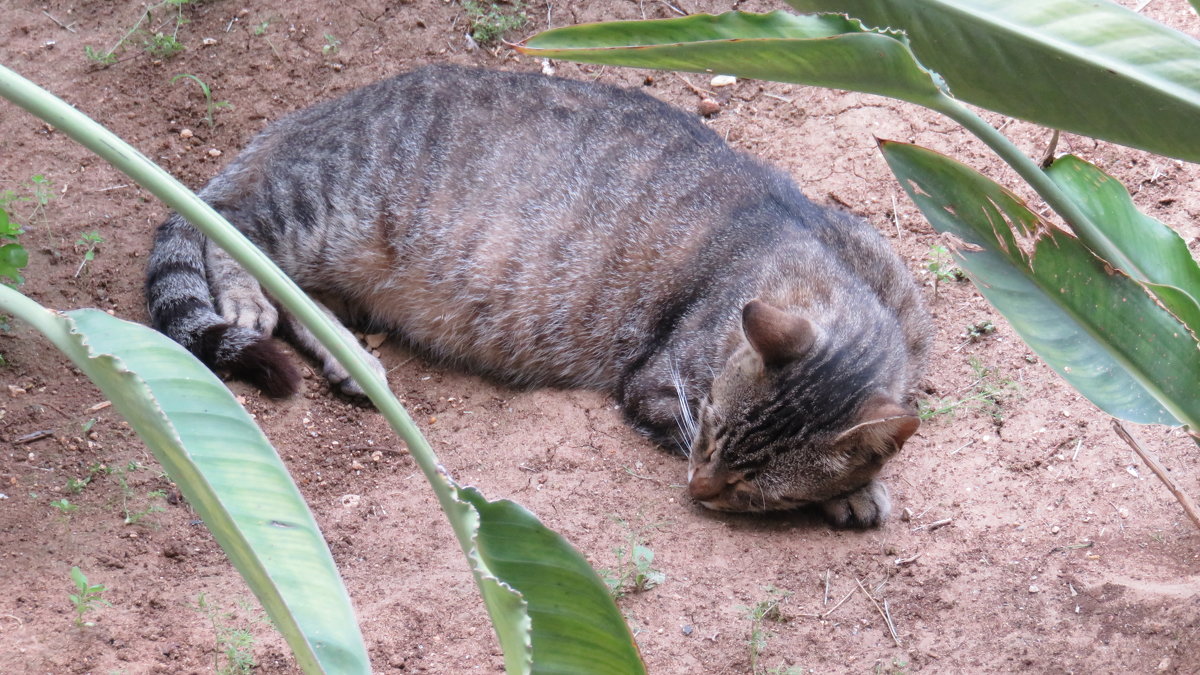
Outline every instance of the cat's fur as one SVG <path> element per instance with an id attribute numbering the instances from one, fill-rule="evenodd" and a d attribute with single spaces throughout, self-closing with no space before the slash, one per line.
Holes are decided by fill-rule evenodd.
<path id="1" fill-rule="evenodd" d="M 732 149 L 695 117 L 634 90 L 532 75 L 441 66 L 400 75 L 288 116 L 261 133 L 200 195 L 274 259 L 296 282 L 345 320 L 390 331 L 435 360 L 513 384 L 600 389 L 616 397 L 630 422 L 663 445 L 681 447 L 690 455 L 690 493 L 710 508 L 759 511 L 819 503 L 837 525 L 873 525 L 887 516 L 888 493 L 873 477 L 919 425 L 908 401 L 928 350 L 927 319 L 911 277 L 880 235 L 850 215 L 815 206 L 782 173 Z M 295 370 L 266 337 L 277 331 L 322 363 L 329 381 L 349 394 L 360 390 L 302 326 L 277 310 L 252 278 L 176 214 L 158 230 L 146 283 L 153 324 L 216 367 L 230 369 L 279 396 L 297 388 Z"/>

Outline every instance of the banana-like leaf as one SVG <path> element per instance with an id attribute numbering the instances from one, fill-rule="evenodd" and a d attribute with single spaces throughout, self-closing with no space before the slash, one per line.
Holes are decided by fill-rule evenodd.
<path id="1" fill-rule="evenodd" d="M 489 501 L 473 488 L 457 488 L 457 496 L 477 511 L 479 522 L 474 559 L 496 576 L 498 582 L 519 592 L 527 604 L 521 616 L 528 616 L 532 654 L 532 674 L 587 673 L 591 675 L 634 675 L 646 673 L 632 636 L 605 586 L 581 555 L 563 538 L 540 523 L 535 516 L 518 504 L 507 500 Z M 518 672 L 509 665 L 509 672 Z"/>
<path id="2" fill-rule="evenodd" d="M 1114 245 L 1126 254 L 1126 259 L 1137 269 L 1124 271 L 1146 284 L 1168 310 L 1190 329 L 1193 335 L 1200 335 L 1200 267 L 1192 257 L 1184 240 L 1176 232 L 1159 221 L 1140 212 L 1122 184 L 1093 165 L 1071 154 L 1057 158 L 1046 172 L 1065 193 L 1079 205 L 1093 223 L 1097 225 Z"/>
<path id="3" fill-rule="evenodd" d="M 0 286 L 0 309 L 35 326 L 95 382 L 151 450 L 233 562 L 293 650 L 301 667 L 308 673 L 367 673 L 371 669 L 348 595 L 317 525 L 281 460 L 260 430 L 223 384 L 185 349 L 160 333 L 95 310 L 79 310 L 61 314 L 50 312 L 13 290 Z"/>
<path id="4" fill-rule="evenodd" d="M 1200 429 L 1200 398 L 1195 391 L 1200 378 L 1200 354 L 1195 336 L 1138 283 L 1096 257 L 1075 238 L 1032 212 L 1017 196 L 969 168 L 935 152 L 912 145 L 885 141 L 880 144 L 886 161 L 910 197 L 937 231 L 953 235 L 954 255 L 989 302 L 1001 312 L 1029 346 L 1074 387 L 1108 414 L 1139 423 L 1185 424 Z"/>
<path id="5" fill-rule="evenodd" d="M 1101 138 L 1197 163 L 1200 158 L 1200 42 L 1107 0 L 786 0 L 799 11 L 847 13 L 870 26 L 906 31 L 919 61 L 944 77 L 954 98 L 1047 126 Z"/>
<path id="6" fill-rule="evenodd" d="M 730 74 L 745 77 L 847 89 L 878 94 L 931 106 L 943 97 L 937 76 L 919 65 L 902 35 L 865 29 L 859 21 L 838 16 L 797 16 L 780 10 L 766 14 L 728 12 L 718 16 L 698 15 L 675 19 L 587 24 L 550 30 L 530 38 L 516 48 L 529 55 L 622 66 Z"/>

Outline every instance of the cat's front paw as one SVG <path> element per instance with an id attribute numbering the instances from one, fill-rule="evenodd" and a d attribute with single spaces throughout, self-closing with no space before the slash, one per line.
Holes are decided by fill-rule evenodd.
<path id="1" fill-rule="evenodd" d="M 872 479 L 868 484 L 857 490 L 824 502 L 819 506 L 834 526 L 848 528 L 862 528 L 879 526 L 887 517 L 891 507 L 888 491 L 884 483 Z"/>

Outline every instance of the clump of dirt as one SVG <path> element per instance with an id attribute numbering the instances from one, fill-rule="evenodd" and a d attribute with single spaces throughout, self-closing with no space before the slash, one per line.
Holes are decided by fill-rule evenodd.
<path id="1" fill-rule="evenodd" d="M 914 142 L 945 152 L 1011 184 L 1011 174 L 955 125 L 925 110 L 872 96 L 752 81 L 712 89 L 710 78 L 556 63 L 558 75 L 636 86 L 683 108 L 700 111 L 731 144 L 786 167 L 814 199 L 854 210 L 887 235 L 926 287 L 938 343 L 925 385 L 931 417 L 885 473 L 900 517 L 868 532 L 830 531 L 814 514 L 726 515 L 705 511 L 686 497 L 683 459 L 652 446 L 623 425 L 611 401 L 587 392 L 505 390 L 470 376 L 435 370 L 386 342 L 381 347 L 391 382 L 455 476 L 493 496 L 518 500 L 578 546 L 596 566 L 619 571 L 632 541 L 650 548 L 662 583 L 620 599 L 652 673 L 746 673 L 749 669 L 896 672 L 1200 670 L 1200 537 L 1168 494 L 1110 430 L 1109 421 L 1041 364 L 969 284 L 931 275 L 938 239 L 893 180 L 875 146 L 875 137 Z M 0 332 L 0 559 L 0 659 L 8 672 L 202 672 L 253 657 L 259 672 L 294 672 L 295 664 L 212 539 L 126 425 L 77 371 L 22 325 Z M 147 54 L 136 36 L 107 68 L 86 59 L 85 46 L 105 51 L 136 23 L 140 9 L 128 4 L 15 1 L 0 24 L 0 61 L 66 99 L 113 130 L 192 187 L 203 185 L 269 120 L 410 67 L 435 61 L 538 71 L 544 64 L 468 38 L 468 14 L 457 1 L 206 2 L 185 6 L 175 39 L 186 49 L 173 56 Z M 380 672 L 458 673 L 501 670 L 499 650 L 457 545 L 413 463 L 376 415 L 336 400 L 310 372 L 302 396 L 275 402 L 233 383 L 283 456 L 322 526 L 356 605 L 374 666 Z M 9 105 L 0 103 L 0 188 L 27 197 L 48 184 L 49 199 L 13 202 L 32 259 L 23 291 L 50 308 L 97 307 L 144 323 L 141 273 L 152 230 L 165 215 L 162 205 L 59 132 Z M 1199 244 L 1200 172 L 1197 167 L 1069 135 L 1059 148 L 1082 155 L 1123 180 L 1145 212 L 1177 227 L 1194 251 Z M 586 21 L 725 11 L 727 2 L 527 2 L 528 24 L 509 35 Z M 1183 433 L 1148 427 L 1134 432 L 1159 455 L 1184 490 L 1197 491 L 1200 454 Z M 71 566 L 107 588 L 85 627 L 73 624 Z M 1043 153 L 1049 131 L 991 116 L 1032 157 Z M 1184 3 L 1155 3 L 1146 13 L 1195 35 L 1199 23 Z M 173 33 L 175 14 L 154 15 L 155 32 Z M 758 0 L 738 8 L 765 12 L 779 6 Z M 103 240 L 85 261 L 88 232 Z"/>

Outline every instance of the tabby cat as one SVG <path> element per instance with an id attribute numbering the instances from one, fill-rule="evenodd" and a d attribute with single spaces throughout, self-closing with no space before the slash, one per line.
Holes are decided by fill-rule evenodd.
<path id="1" fill-rule="evenodd" d="M 876 473 L 919 427 L 909 399 L 928 350 L 927 318 L 914 283 L 883 238 L 860 220 L 810 203 L 786 175 L 730 148 L 697 118 L 634 90 L 535 75 L 437 66 L 402 74 L 289 116 L 267 128 L 199 194 L 277 262 L 284 271 L 342 320 L 372 331 L 387 330 L 433 360 L 517 386 L 589 387 L 614 395 L 629 421 L 663 446 L 679 445 L 689 457 L 689 493 L 709 509 L 759 511 L 819 504 L 836 526 L 872 526 L 887 516 L 890 500 Z M 158 228 L 145 286 L 154 325 L 209 363 L 281 397 L 298 389 L 296 370 L 268 337 L 277 333 L 321 363 L 332 386 L 347 394 L 362 392 L 305 328 L 276 307 L 247 273 L 176 214 Z"/>

